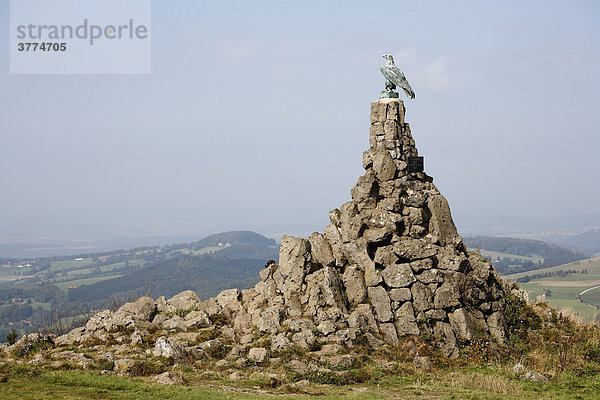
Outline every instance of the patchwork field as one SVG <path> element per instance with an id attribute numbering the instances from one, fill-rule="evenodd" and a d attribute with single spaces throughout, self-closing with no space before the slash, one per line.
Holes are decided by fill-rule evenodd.
<path id="1" fill-rule="evenodd" d="M 68 287 L 78 287 L 84 285 L 91 285 L 95 283 L 114 278 L 120 277 L 123 275 L 112 275 L 110 276 L 106 276 L 90 278 L 74 280 L 57 283 L 55 285 L 61 289 L 66 291 Z"/>
<path id="2" fill-rule="evenodd" d="M 487 250 L 483 249 L 479 249 L 479 250 L 483 257 L 493 260 L 500 258 L 508 258 L 513 259 L 519 261 L 530 261 L 534 263 L 543 263 L 544 258 L 540 256 L 524 256 L 505 253 Z"/>
<path id="3" fill-rule="evenodd" d="M 552 267 L 515 274 L 506 275 L 505 279 L 516 280 L 529 280 L 525 282 L 520 282 L 519 286 L 528 291 L 533 301 L 538 295 L 546 294 L 548 303 L 555 307 L 568 310 L 583 320 L 590 322 L 594 320 L 600 312 L 598 309 L 577 300 L 577 295 L 590 288 L 600 285 L 600 257 L 597 257 Z M 590 290 L 582 295 L 581 299 L 594 305 L 600 306 L 600 288 Z"/>

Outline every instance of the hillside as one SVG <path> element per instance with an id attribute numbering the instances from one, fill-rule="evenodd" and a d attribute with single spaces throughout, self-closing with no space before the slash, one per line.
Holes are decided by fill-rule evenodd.
<path id="1" fill-rule="evenodd" d="M 552 242 L 560 246 L 566 247 L 589 255 L 590 256 L 600 255 L 600 230 L 596 229 L 597 230 L 591 230 L 573 235 L 565 235 L 552 240 Z"/>
<path id="2" fill-rule="evenodd" d="M 190 289 L 196 291 L 203 299 L 217 294 L 223 286 L 247 288 L 258 281 L 258 273 L 264 266 L 265 258 L 229 258 L 225 255 L 210 255 L 198 256 L 188 255 L 181 256 L 138 269 L 120 277 L 88 285 L 84 285 L 68 291 L 68 301 L 76 303 L 96 304 L 103 301 L 108 297 L 122 295 L 129 292 L 142 293 L 148 293 L 154 296 L 165 296 L 170 297 L 177 293 Z"/>
<path id="3" fill-rule="evenodd" d="M 555 307 L 568 310 L 583 320 L 592 323 L 599 315 L 600 303 L 599 290 L 594 288 L 600 284 L 600 257 L 572 262 L 557 266 L 514 274 L 506 275 L 505 278 L 519 283 L 520 287 L 528 291 L 532 299 L 544 294 L 549 304 Z M 585 292 L 588 288 L 592 290 Z"/>
<path id="4" fill-rule="evenodd" d="M 26 259 L 5 259 L 0 270 L 0 342 L 12 329 L 24 333 L 41 329 L 60 318 L 68 327 L 77 316 L 150 293 L 154 296 L 170 296 L 186 289 L 196 290 L 202 297 L 209 297 L 223 289 L 233 287 L 246 288 L 256 283 L 259 271 L 269 259 L 278 259 L 278 247 L 275 241 L 253 232 L 243 231 L 218 233 L 192 243 L 138 248 L 98 253 Z"/>
<path id="5" fill-rule="evenodd" d="M 492 263 L 502 275 L 504 275 L 550 267 L 567 263 L 587 258 L 585 254 L 542 241 L 536 240 L 505 237 L 477 236 L 473 237 L 465 238 L 465 244 L 470 248 L 483 250 L 482 254 L 490 259 Z"/>

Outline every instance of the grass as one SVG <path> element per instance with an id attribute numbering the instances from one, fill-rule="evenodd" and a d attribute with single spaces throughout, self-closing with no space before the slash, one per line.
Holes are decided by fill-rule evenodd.
<path id="1" fill-rule="evenodd" d="M 527 256 L 517 255 L 506 253 L 492 251 L 481 249 L 479 250 L 483 257 L 494 260 L 498 258 L 507 258 L 516 260 L 521 261 L 530 261 L 534 263 L 543 263 L 544 259 L 543 257 L 535 255 L 533 256 Z"/>
<path id="2" fill-rule="evenodd" d="M 527 283 L 520 283 L 519 286 L 529 292 L 532 301 L 534 301 L 537 296 L 546 292 L 546 290 L 550 290 L 552 295 L 546 298 L 546 299 L 550 305 L 556 308 L 566 310 L 572 313 L 583 321 L 592 322 L 599 312 L 599 311 L 587 305 L 581 303 L 576 300 L 576 295 L 585 289 L 585 287 L 551 286 L 537 283 L 529 282 Z"/>
<path id="3" fill-rule="evenodd" d="M 67 290 L 67 287 L 74 286 L 91 285 L 95 283 L 114 278 L 120 277 L 123 275 L 112 275 L 110 276 L 105 276 L 90 278 L 81 279 L 69 281 L 60 282 L 55 284 L 56 286 L 65 291 Z"/>
<path id="4" fill-rule="evenodd" d="M 583 300 L 587 301 L 592 304 L 594 304 L 600 306 L 600 288 L 596 288 L 598 289 L 593 289 L 585 293 L 581 296 Z"/>
<path id="5" fill-rule="evenodd" d="M 600 276 L 600 257 L 590 259 L 577 261 L 557 266 L 551 267 L 530 271 L 515 274 L 505 275 L 506 278 L 515 280 L 519 278 L 523 277 L 527 275 L 541 274 L 545 272 L 549 272 L 571 270 L 580 270 L 587 269 L 588 273 L 586 278 L 586 274 L 577 274 L 587 279 L 591 276 Z"/>
<path id="6" fill-rule="evenodd" d="M 112 270 L 124 267 L 126 263 L 124 262 L 120 262 L 111 264 L 107 265 L 101 266 L 99 268 L 102 273 L 113 271 Z M 129 262 L 130 267 L 131 266 L 137 266 L 142 265 L 146 263 L 146 261 L 142 259 L 134 259 Z"/>
<path id="7" fill-rule="evenodd" d="M 187 249 L 189 248 L 179 249 L 175 251 L 182 253 L 183 254 L 187 254 L 198 255 L 215 253 L 216 252 L 222 250 L 226 248 L 225 246 L 208 246 L 198 250 Z M 173 253 L 172 251 L 171 253 L 167 253 L 169 254 Z"/>
<path id="8" fill-rule="evenodd" d="M 595 286 L 594 282 L 600 281 L 600 258 L 592 258 L 594 259 L 582 260 L 558 266 L 515 274 L 506 275 L 504 278 L 514 280 L 528 276 L 537 275 L 549 272 L 572 270 L 578 271 L 587 270 L 586 274 L 581 273 L 568 275 L 563 277 L 554 277 L 531 280 L 526 283 L 520 283 L 519 286 L 528 291 L 532 300 L 549 290 L 551 291 L 551 295 L 547 297 L 547 301 L 551 306 L 569 311 L 584 321 L 592 322 L 600 312 L 592 307 L 578 302 L 576 298 L 577 294 L 590 287 Z M 584 298 L 594 304 L 600 305 L 600 289 L 593 290 L 585 294 Z"/>
<path id="9" fill-rule="evenodd" d="M 249 393 L 224 390 L 200 386 L 165 386 L 134 378 L 125 378 L 82 371 L 55 371 L 51 372 L 43 372 L 36 376 L 30 376 L 11 378 L 5 383 L 0 383 L 0 388 L 3 400 L 23 399 L 46 399 L 50 400 L 63 399 L 121 399 L 126 400 L 145 399 L 229 399 L 233 400 L 252 399 L 262 399 L 276 397 Z M 372 394 L 358 394 L 344 397 L 350 399 L 383 399 L 384 397 Z M 289 399 L 310 398 L 307 396 L 284 396 L 275 396 L 280 399 Z M 323 395 L 322 399 L 332 399 L 337 397 Z"/>
<path id="10" fill-rule="evenodd" d="M 81 267 L 89 265 L 93 263 L 93 260 L 90 258 L 86 258 L 82 260 L 72 260 L 54 261 L 50 262 L 50 266 L 49 270 L 54 271 L 59 271 L 63 269 L 77 267 Z"/>
<path id="11" fill-rule="evenodd" d="M 417 337 L 407 338 L 418 351 L 429 358 L 433 367 L 426 371 L 415 370 L 407 341 L 396 347 L 370 348 L 367 343 L 357 342 L 353 350 L 358 360 L 351 370 L 298 373 L 293 371 L 282 354 L 283 364 L 269 363 L 262 367 L 252 365 L 245 368 L 224 367 L 215 369 L 215 360 L 172 364 L 163 360 L 141 360 L 127 378 L 99 373 L 106 365 L 94 365 L 92 370 L 78 370 L 63 364 L 56 366 L 33 366 L 27 363 L 39 349 L 15 357 L 23 363 L 0 361 L 0 399 L 155 399 L 307 399 L 317 396 L 323 399 L 356 399 L 360 400 L 393 399 L 596 399 L 600 390 L 600 329 L 560 315 L 545 304 L 530 306 L 507 293 L 505 314 L 509 335 L 507 346 L 499 346 L 485 337 L 477 338 L 455 359 L 446 358 L 433 343 Z M 166 369 L 184 377 L 186 385 L 162 386 L 149 381 L 149 377 Z M 512 368 L 516 362 L 522 363 L 526 371 L 536 371 L 551 379 L 546 383 L 522 381 Z M 328 365 L 311 354 L 299 352 L 289 355 L 324 366 Z M 246 376 L 247 380 L 235 381 L 227 378 L 234 369 Z M 294 386 L 296 381 L 310 379 L 309 386 Z M 96 351 L 88 348 L 90 354 Z"/>
<path id="12" fill-rule="evenodd" d="M 330 399 L 369 400 L 394 398 L 399 399 L 535 399 L 543 398 L 562 399 L 595 399 L 600 388 L 600 375 L 581 377 L 568 374 L 557 375 L 550 383 L 542 384 L 522 381 L 508 369 L 500 367 L 472 367 L 441 370 L 434 373 L 421 373 L 409 370 L 395 373 L 386 373 L 369 383 L 350 386 L 312 385 L 306 388 L 295 388 L 289 385 L 272 388 L 261 386 L 263 379 L 251 376 L 249 380 L 237 382 L 218 376 L 202 380 L 202 374 L 184 374 L 189 383 L 182 386 L 163 386 L 145 379 L 120 377 L 112 375 L 102 375 L 97 372 L 76 370 L 44 370 L 20 366 L 6 373 L 7 382 L 0 383 L 0 390 L 3 400 L 24 399 L 121 399 L 125 400 L 146 399 L 251 399 L 310 399 L 316 396 L 323 400 Z"/>
<path id="13" fill-rule="evenodd" d="M 40 308 L 45 311 L 50 311 L 51 309 L 51 303 L 49 302 L 45 303 L 35 302 L 37 301 L 32 301 L 30 305 L 31 305 L 33 309 L 37 309 Z"/>

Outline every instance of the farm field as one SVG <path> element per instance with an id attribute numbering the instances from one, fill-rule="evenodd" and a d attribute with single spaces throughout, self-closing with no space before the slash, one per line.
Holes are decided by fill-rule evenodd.
<path id="1" fill-rule="evenodd" d="M 210 254 L 226 248 L 227 247 L 219 246 L 208 246 L 198 250 L 187 249 L 183 249 L 179 250 L 182 254 L 191 254 L 195 255 Z"/>
<path id="2" fill-rule="evenodd" d="M 600 305 L 600 287 L 596 287 L 581 295 L 582 300 L 586 301 L 593 304 Z"/>
<path id="3" fill-rule="evenodd" d="M 540 256 L 525 256 L 499 252 L 482 249 L 479 250 L 483 257 L 487 258 L 491 260 L 494 260 L 498 258 L 507 258 L 514 259 L 518 261 L 530 261 L 534 263 L 543 263 L 544 258 Z"/>
<path id="4" fill-rule="evenodd" d="M 74 280 L 57 283 L 55 285 L 66 292 L 67 287 L 76 287 L 84 285 L 91 285 L 95 283 L 114 278 L 120 277 L 123 275 L 111 275 L 109 276 L 105 276 L 90 278 Z"/>
<path id="5" fill-rule="evenodd" d="M 81 260 L 71 260 L 55 261 L 51 261 L 49 270 L 54 271 L 59 271 L 63 269 L 72 268 L 80 268 L 92 264 L 93 260 L 90 258 L 86 258 Z"/>
<path id="6" fill-rule="evenodd" d="M 600 258 L 592 258 L 552 267 L 515 274 L 505 275 L 505 279 L 514 280 L 530 278 L 527 282 L 520 282 L 519 286 L 529 292 L 530 297 L 533 301 L 538 295 L 545 294 L 549 304 L 557 308 L 567 310 L 576 315 L 584 321 L 591 322 L 596 318 L 600 311 L 577 300 L 577 295 L 587 289 L 600 284 Z M 590 303 L 600 306 L 600 289 L 594 289 L 582 295 L 582 299 Z M 567 273 L 567 271 L 575 272 L 577 273 Z"/>

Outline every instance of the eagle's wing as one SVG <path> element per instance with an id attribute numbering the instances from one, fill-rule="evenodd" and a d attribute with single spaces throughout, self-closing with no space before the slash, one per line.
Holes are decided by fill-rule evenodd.
<path id="1" fill-rule="evenodd" d="M 397 86 L 403 89 L 409 98 L 414 99 L 415 95 L 413 91 L 403 73 L 400 69 L 395 66 L 382 66 L 381 71 L 385 77 Z"/>

